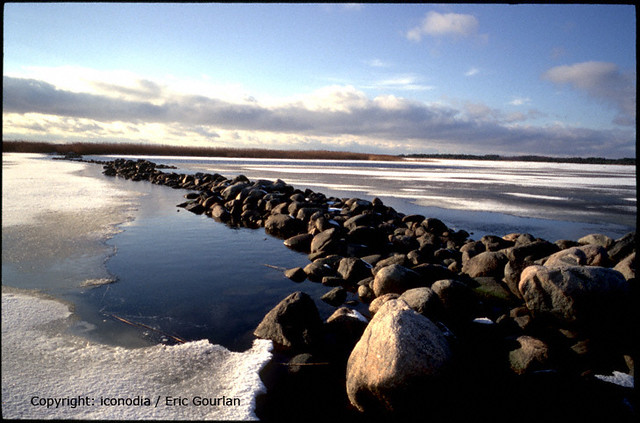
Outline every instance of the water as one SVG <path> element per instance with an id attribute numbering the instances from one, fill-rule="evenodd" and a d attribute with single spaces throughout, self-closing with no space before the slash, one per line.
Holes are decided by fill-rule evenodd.
<path id="1" fill-rule="evenodd" d="M 256 373 L 270 357 L 268 345 L 254 343 L 252 332 L 266 312 L 292 291 L 303 290 L 313 297 L 324 319 L 335 309 L 318 300 L 329 289 L 315 282 L 294 283 L 268 265 L 286 268 L 308 264 L 307 256 L 284 248 L 281 240 L 266 235 L 263 229 L 234 229 L 176 207 L 186 191 L 100 175 L 102 166 L 51 160 L 43 155 L 3 155 L 3 251 L 2 272 L 3 294 L 3 415 L 41 418 L 62 417 L 139 418 L 255 418 L 250 404 L 263 387 Z M 439 218 L 452 228 L 468 230 L 476 240 L 485 234 L 503 235 L 512 232 L 527 232 L 546 239 L 576 239 L 590 233 L 603 233 L 615 238 L 635 229 L 635 167 L 462 161 L 396 162 L 341 162 L 274 160 L 175 158 L 151 158 L 154 162 L 177 166 L 180 173 L 210 172 L 232 177 L 241 173 L 252 179 L 281 179 L 299 188 L 310 188 L 331 196 L 371 198 L 377 196 L 398 211 Z M 80 395 L 88 391 L 97 396 L 118 393 L 156 395 L 167 391 L 177 396 L 187 384 L 205 387 L 210 393 L 223 395 L 238 377 L 247 379 L 239 394 L 247 406 L 227 414 L 204 414 L 193 407 L 179 412 L 166 408 L 159 411 L 93 408 L 75 412 L 43 410 L 27 406 L 24 391 L 56 396 Z M 78 374 L 68 364 L 61 373 L 46 363 L 62 363 L 73 358 L 84 369 Z M 172 335 L 187 340 L 187 344 L 159 348 L 158 343 L 173 344 Z M 162 377 L 165 368 L 178 368 L 169 381 Z M 33 297 L 34 289 L 58 299 Z M 24 288 L 28 291 L 5 291 L 6 287 Z M 213 372 L 213 368 L 224 368 L 227 375 Z M 151 383 L 145 384 L 143 375 L 151 375 Z M 187 363 L 200 363 L 194 371 Z M 190 395 L 208 394 L 189 390 Z M 44 377 L 38 369 L 49 369 Z M 357 308 L 366 315 L 366 306 Z"/>

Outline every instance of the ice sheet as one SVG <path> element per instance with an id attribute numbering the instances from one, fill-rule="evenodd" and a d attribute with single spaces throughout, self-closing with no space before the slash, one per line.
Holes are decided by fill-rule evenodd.
<path id="1" fill-rule="evenodd" d="M 204 340 L 172 346 L 160 345 L 135 349 L 107 346 L 93 343 L 65 331 L 74 319 L 68 306 L 55 300 L 33 296 L 3 288 L 2 299 L 2 414 L 5 419 L 173 419 L 255 420 L 255 396 L 265 390 L 257 372 L 271 359 L 272 341 L 255 340 L 252 348 L 242 353 L 233 352 Z M 223 397 L 231 404 L 212 406 L 198 405 L 198 398 L 215 400 Z M 90 398 L 85 404 L 72 408 L 70 398 Z M 180 405 L 167 405 L 167 397 L 181 398 Z M 100 405 L 108 403 L 107 399 L 120 399 L 122 405 Z M 50 400 L 51 406 L 42 405 L 47 399 L 58 400 L 58 408 Z M 150 405 L 144 405 L 145 399 L 149 399 Z"/>

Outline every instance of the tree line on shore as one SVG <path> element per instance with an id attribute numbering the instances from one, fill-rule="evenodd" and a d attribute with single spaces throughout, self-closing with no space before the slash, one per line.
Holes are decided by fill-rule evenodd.
<path id="1" fill-rule="evenodd" d="M 253 148 L 207 147 L 165 145 L 134 143 L 92 143 L 82 142 L 61 144 L 45 142 L 37 142 L 22 140 L 3 141 L 2 152 L 43 153 L 89 155 L 114 154 L 123 155 L 147 155 L 156 156 L 160 155 L 179 156 L 263 158 L 304 159 L 345 160 L 402 160 L 406 158 L 413 159 L 441 159 L 515 161 L 564 163 L 636 165 L 636 158 L 629 158 L 610 159 L 598 157 L 557 157 L 530 155 L 506 156 L 494 154 L 481 155 L 459 154 L 376 154 L 321 150 L 284 150 Z"/>

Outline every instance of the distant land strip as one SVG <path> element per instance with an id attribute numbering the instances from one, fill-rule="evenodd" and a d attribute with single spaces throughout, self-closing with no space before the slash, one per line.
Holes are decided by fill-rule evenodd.
<path id="1" fill-rule="evenodd" d="M 531 155 L 511 156 L 505 156 L 492 154 L 482 155 L 456 154 L 402 154 L 398 155 L 361 153 L 323 150 L 284 150 L 249 148 L 197 147 L 166 145 L 157 145 L 126 143 L 65 143 L 61 144 L 20 140 L 7 140 L 2 143 L 2 152 L 43 153 L 89 155 L 126 155 L 177 156 L 248 158 L 318 159 L 329 160 L 385 160 L 394 161 L 408 159 L 440 159 L 512 161 L 566 163 L 636 165 L 636 158 L 629 158 L 611 159 L 596 157 L 555 157 Z"/>

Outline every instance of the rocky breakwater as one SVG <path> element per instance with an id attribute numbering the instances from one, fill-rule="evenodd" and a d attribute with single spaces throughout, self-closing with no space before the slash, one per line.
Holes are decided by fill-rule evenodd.
<path id="1" fill-rule="evenodd" d="M 616 374 L 628 384 L 637 358 L 636 239 L 635 231 L 615 240 L 598 233 L 578 239 L 551 242 L 521 232 L 472 240 L 464 230 L 453 230 L 440 220 L 419 215 L 403 215 L 378 199 L 338 198 L 295 188 L 282 181 L 250 181 L 242 175 L 229 180 L 215 173 L 189 175 L 160 172 L 151 162 L 116 160 L 105 165 L 105 174 L 197 191 L 186 195 L 187 201 L 179 206 L 229 224 L 258 228 L 284 240 L 284 246 L 309 254 L 308 266 L 288 269 L 284 274 L 297 284 L 307 280 L 327 286 L 327 293 L 322 300 L 336 307 L 336 312 L 323 322 L 311 297 L 296 291 L 273 308 L 255 330 L 255 336 L 273 340 L 277 359 L 262 374 L 272 399 L 260 409 L 261 418 L 269 420 L 308 418 L 396 419 L 460 418 L 537 420 L 542 418 L 632 421 L 636 416 L 637 399 L 632 390 L 602 381 L 600 375 Z M 368 307 L 368 313 L 360 314 L 346 300 L 349 291 Z"/>

